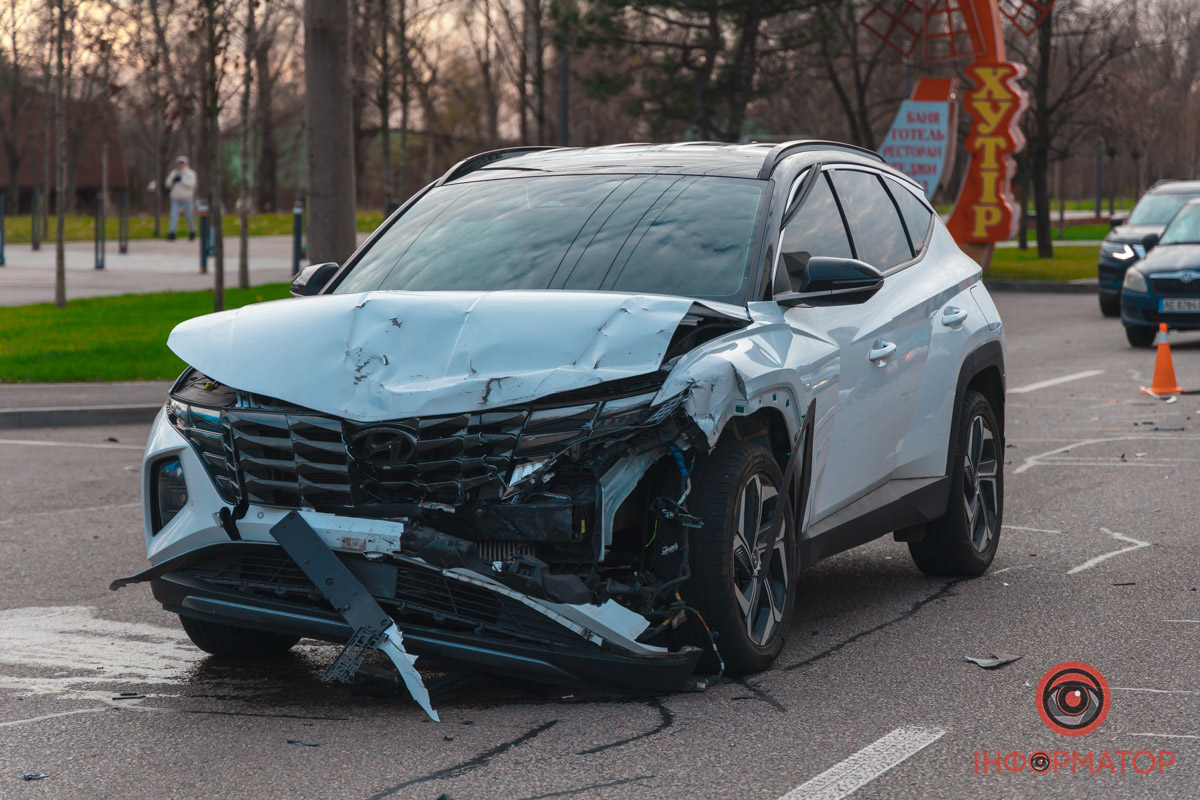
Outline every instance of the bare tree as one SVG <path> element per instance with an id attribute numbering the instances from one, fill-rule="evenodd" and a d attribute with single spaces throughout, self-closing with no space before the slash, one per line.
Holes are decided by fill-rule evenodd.
<path id="1" fill-rule="evenodd" d="M 246 0 L 245 22 L 243 32 L 242 94 L 241 101 L 241 155 L 239 190 L 239 241 L 238 286 L 242 289 L 249 288 L 249 217 L 252 202 L 250 180 L 251 141 L 253 133 L 250 111 L 253 76 L 253 59 L 257 44 L 256 17 L 256 0 Z"/>
<path id="2" fill-rule="evenodd" d="M 65 265 L 65 239 L 64 235 L 66 174 L 66 122 L 64 101 L 66 77 L 64 66 L 64 52 L 67 27 L 64 0 L 55 0 L 56 22 L 54 35 L 56 62 L 55 102 L 56 166 L 56 249 L 55 272 L 55 306 L 61 308 L 66 306 Z"/>
<path id="3" fill-rule="evenodd" d="M 312 262 L 341 262 L 353 252 L 356 243 L 355 180 L 352 129 L 349 4 L 344 0 L 304 0 L 306 110 L 309 216 L 309 257 Z"/>

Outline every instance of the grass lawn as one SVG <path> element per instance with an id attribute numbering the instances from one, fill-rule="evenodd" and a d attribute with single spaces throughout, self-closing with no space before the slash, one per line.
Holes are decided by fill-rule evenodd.
<path id="1" fill-rule="evenodd" d="M 1106 224 L 1066 226 L 1063 233 L 1063 239 L 1059 240 L 1056 220 L 1052 220 L 1052 241 L 1096 241 L 1103 240 L 1110 230 L 1110 226 Z M 1036 230 L 1031 223 L 1029 230 L 1029 241 L 1036 241 Z"/>
<path id="2" fill-rule="evenodd" d="M 1098 247 L 1059 245 L 1055 244 L 1053 259 L 1038 259 L 1036 248 L 1023 251 L 1016 248 L 997 248 L 994 252 L 991 267 L 985 274 L 985 279 L 996 280 L 1023 280 L 1066 281 L 1097 276 Z"/>
<path id="3" fill-rule="evenodd" d="M 249 236 L 273 235 L 291 235 L 293 230 L 292 213 L 251 214 Z M 64 236 L 66 241 L 92 241 L 94 236 L 95 222 L 92 216 L 72 216 L 65 217 Z M 31 217 L 27 215 L 5 217 L 5 243 L 10 244 L 28 244 L 31 240 Z M 129 222 L 129 238 L 133 240 L 154 238 L 152 216 L 131 216 Z M 357 228 L 359 232 L 371 232 L 380 225 L 384 217 L 379 211 L 359 211 L 357 215 Z M 239 232 L 239 220 L 237 216 L 226 214 L 222 220 L 222 228 L 227 239 L 237 237 Z M 106 240 L 116 243 L 118 234 L 118 218 L 109 215 L 106 219 Z M 56 221 L 53 215 L 50 219 L 50 235 L 43 240 L 43 247 L 55 240 Z M 160 224 L 165 236 L 168 220 L 165 213 Z M 180 230 L 186 231 L 186 224 L 180 221 Z"/>
<path id="4" fill-rule="evenodd" d="M 56 309 L 50 304 L 0 308 L 0 382 L 54 382 L 174 379 L 185 366 L 165 345 L 171 329 L 181 321 L 212 311 L 212 292 L 199 291 L 122 296 L 68 301 L 66 309 Z M 226 290 L 226 308 L 234 308 L 256 302 L 288 297 L 288 286 L 279 283 L 243 290 Z"/>

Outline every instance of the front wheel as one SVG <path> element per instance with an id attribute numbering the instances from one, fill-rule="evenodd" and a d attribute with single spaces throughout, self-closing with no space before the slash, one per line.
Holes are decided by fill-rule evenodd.
<path id="1" fill-rule="evenodd" d="M 1155 336 L 1157 332 L 1155 328 L 1147 326 L 1126 326 L 1125 331 L 1128 342 L 1131 346 L 1139 348 L 1149 348 L 1154 344 Z"/>
<path id="2" fill-rule="evenodd" d="M 691 533 L 689 559 L 692 574 L 684 595 L 717 634 L 717 647 L 730 674 L 748 674 L 768 669 L 781 651 L 791 620 L 795 601 L 797 572 L 797 550 L 792 520 L 785 517 L 771 542 L 776 514 L 784 513 L 783 475 L 771 453 L 761 445 L 737 440 L 720 444 L 707 461 L 693 491 L 691 509 L 703 522 L 703 527 Z"/>
<path id="3" fill-rule="evenodd" d="M 1099 294 L 1099 303 L 1101 312 L 1104 317 L 1119 317 L 1121 312 L 1121 299 L 1120 294 L 1115 295 Z"/>
<path id="4" fill-rule="evenodd" d="M 963 399 L 957 441 L 952 443 L 954 450 L 948 508 L 943 517 L 926 524 L 924 537 L 919 541 L 909 543 L 910 553 L 917 567 L 926 574 L 940 576 L 973 577 L 985 572 L 994 559 L 1001 531 L 1003 504 L 1003 445 L 997 418 L 990 402 L 984 395 L 975 391 L 967 391 Z"/>
<path id="5" fill-rule="evenodd" d="M 256 660 L 277 658 L 282 656 L 299 641 L 299 637 L 261 631 L 202 620 L 186 616 L 180 616 L 180 621 L 188 637 L 198 648 L 215 656 Z"/>

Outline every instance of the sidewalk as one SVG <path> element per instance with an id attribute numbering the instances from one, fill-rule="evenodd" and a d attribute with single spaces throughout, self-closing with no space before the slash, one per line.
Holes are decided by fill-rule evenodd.
<path id="1" fill-rule="evenodd" d="M 150 381 L 146 382 L 36 384 L 0 384 L 0 430 L 22 428 L 149 422 L 163 404 L 172 381 Z"/>
<path id="2" fill-rule="evenodd" d="M 135 240 L 130 242 L 128 254 L 120 254 L 115 240 L 106 244 L 105 270 L 95 270 L 94 245 L 90 242 L 66 243 L 66 291 L 68 299 L 166 291 L 188 291 L 210 289 L 213 285 L 215 268 L 211 256 L 208 261 L 209 273 L 199 273 L 199 243 L 184 238 L 171 242 L 160 240 Z M 53 302 L 55 251 L 53 243 L 43 243 L 40 251 L 33 251 L 29 244 L 5 245 L 6 267 L 0 267 L 0 307 Z M 263 236 L 249 238 L 250 282 L 252 286 L 291 280 L 292 238 L 288 236 Z M 238 238 L 225 239 L 225 286 L 237 286 Z M 360 243 L 367 234 L 359 234 Z"/>

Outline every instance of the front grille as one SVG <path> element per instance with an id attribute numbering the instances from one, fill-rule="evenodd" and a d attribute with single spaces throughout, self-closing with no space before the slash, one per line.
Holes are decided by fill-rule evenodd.
<path id="1" fill-rule="evenodd" d="M 479 631 L 546 644 L 581 644 L 580 638 L 542 614 L 512 598 L 444 576 L 435 568 L 405 562 L 397 567 L 396 589 L 393 596 L 376 596 L 394 617 L 425 624 Z M 213 584 L 232 587 L 247 593 L 297 601 L 327 609 L 329 604 L 296 563 L 280 548 L 266 547 L 253 553 L 219 552 L 203 557 L 180 570 Z M 338 554 L 345 563 L 358 557 Z"/>
<path id="2" fill-rule="evenodd" d="M 1151 277 L 1152 287 L 1156 293 L 1164 295 L 1180 295 L 1193 296 L 1200 295 L 1200 279 L 1185 282 L 1177 278 L 1161 278 Z"/>
<path id="3" fill-rule="evenodd" d="M 368 510 L 371 505 L 428 502 L 459 505 L 480 487 L 492 486 L 494 498 L 503 493 L 517 461 L 537 462 L 591 438 L 655 421 L 648 407 L 655 391 L 643 381 L 634 392 L 568 405 L 535 404 L 528 407 L 361 424 L 301 409 L 205 408 L 172 401 L 171 421 L 191 441 L 227 503 L 242 499 L 255 504 L 293 508 L 303 507 L 333 513 Z"/>

